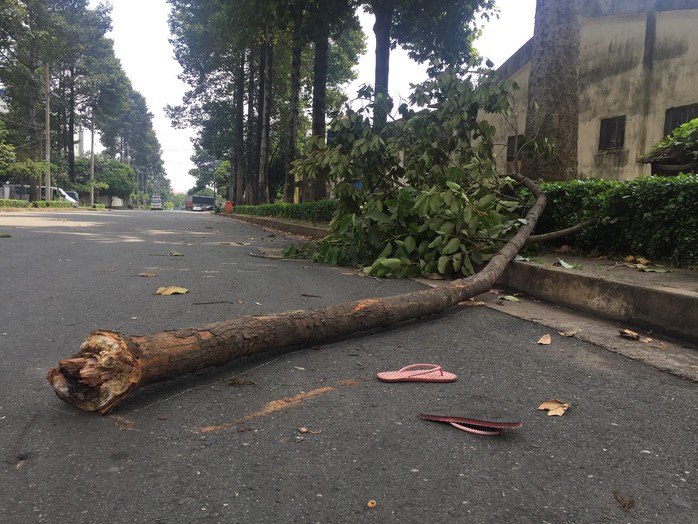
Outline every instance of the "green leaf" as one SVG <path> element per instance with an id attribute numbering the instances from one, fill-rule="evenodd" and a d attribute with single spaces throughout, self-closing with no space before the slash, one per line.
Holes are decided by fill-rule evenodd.
<path id="1" fill-rule="evenodd" d="M 437 236 L 432 242 L 427 245 L 428 249 L 432 249 L 441 245 L 443 241 L 443 237 L 441 236 Z"/>
<path id="2" fill-rule="evenodd" d="M 463 254 L 461 253 L 457 253 L 453 255 L 452 259 L 454 271 L 456 272 L 460 271 L 460 270 L 462 266 Z"/>
<path id="3" fill-rule="evenodd" d="M 512 295 L 507 295 L 500 297 L 504 300 L 512 302 L 518 302 L 521 300 L 516 297 Z"/>
<path id="4" fill-rule="evenodd" d="M 447 266 L 451 259 L 447 256 L 441 256 L 438 260 L 438 272 L 441 274 L 446 274 L 447 268 Z"/>
<path id="5" fill-rule="evenodd" d="M 380 224 L 387 224 L 392 222 L 391 218 L 386 214 L 380 211 L 376 210 L 372 210 L 364 214 L 364 217 L 371 219 L 375 221 Z"/>
<path id="6" fill-rule="evenodd" d="M 443 247 L 441 251 L 444 255 L 448 255 L 454 253 L 461 248 L 461 242 L 459 238 L 451 238 L 447 244 Z"/>
<path id="7" fill-rule="evenodd" d="M 409 236 L 405 238 L 404 243 L 405 248 L 407 252 L 407 253 L 411 253 L 415 250 L 416 246 L 416 241 L 414 237 L 413 236 Z"/>
<path id="8" fill-rule="evenodd" d="M 480 208 L 486 208 L 496 201 L 497 197 L 497 195 L 493 193 L 491 193 L 486 195 L 479 199 L 477 207 Z"/>
<path id="9" fill-rule="evenodd" d="M 392 242 L 391 244 L 389 241 L 379 255 L 378 258 L 384 258 L 391 254 L 393 250 Z"/>
<path id="10" fill-rule="evenodd" d="M 391 269 L 395 269 L 401 266 L 403 264 L 402 263 L 401 259 L 397 258 L 382 258 L 377 260 L 382 266 L 387 267 Z"/>
<path id="11" fill-rule="evenodd" d="M 437 213 L 440 210 L 442 202 L 441 196 L 437 194 L 430 196 L 429 203 L 430 209 L 433 213 Z"/>
<path id="12" fill-rule="evenodd" d="M 449 221 L 445 221 L 439 228 L 437 232 L 438 234 L 448 236 L 452 235 L 455 231 L 456 225 L 454 222 Z"/>
<path id="13" fill-rule="evenodd" d="M 446 184 L 452 191 L 457 192 L 461 191 L 461 186 L 458 184 L 454 182 L 450 181 L 446 181 Z"/>

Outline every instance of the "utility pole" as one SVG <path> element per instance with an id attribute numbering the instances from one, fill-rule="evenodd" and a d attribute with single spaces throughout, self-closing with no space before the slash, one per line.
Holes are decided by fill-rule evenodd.
<path id="1" fill-rule="evenodd" d="M 45 199 L 47 202 L 51 201 L 51 179 L 50 156 L 50 85 L 49 66 L 47 62 L 45 64 L 45 74 L 46 106 L 45 122 L 46 130 L 46 140 L 45 155 L 46 163 L 45 188 Z"/>

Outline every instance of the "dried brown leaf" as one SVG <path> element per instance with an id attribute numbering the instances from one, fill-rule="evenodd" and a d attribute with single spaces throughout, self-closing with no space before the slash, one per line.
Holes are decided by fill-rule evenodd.
<path id="1" fill-rule="evenodd" d="M 628 329 L 621 329 L 620 332 L 620 336 L 626 338 L 637 340 L 639 340 L 641 336 L 637 333 Z"/>
<path id="2" fill-rule="evenodd" d="M 567 410 L 571 405 L 571 403 L 553 399 L 554 400 L 545 401 L 539 405 L 538 410 L 548 410 L 548 416 L 562 416 Z"/>
<path id="3" fill-rule="evenodd" d="M 158 275 L 154 273 L 151 273 L 145 272 L 143 273 L 139 273 L 138 277 L 157 277 Z"/>
<path id="4" fill-rule="evenodd" d="M 558 334 L 564 337 L 574 337 L 580 330 L 575 328 L 575 329 L 564 331 L 558 331 Z"/>
<path id="5" fill-rule="evenodd" d="M 481 301 L 475 300 L 471 298 L 465 301 L 459 303 L 459 305 L 464 306 L 471 307 L 485 305 L 485 302 Z"/>
<path id="6" fill-rule="evenodd" d="M 188 293 L 188 289 L 186 288 L 175 286 L 170 286 L 166 287 L 159 287 L 154 294 L 166 296 L 181 294 L 185 294 Z"/>
<path id="7" fill-rule="evenodd" d="M 550 345 L 552 341 L 551 335 L 549 334 L 545 334 L 539 339 L 537 343 L 541 345 Z"/>

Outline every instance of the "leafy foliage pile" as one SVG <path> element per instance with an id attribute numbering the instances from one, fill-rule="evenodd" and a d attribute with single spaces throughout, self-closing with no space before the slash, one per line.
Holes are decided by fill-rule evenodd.
<path id="1" fill-rule="evenodd" d="M 330 124 L 333 139 L 326 145 L 319 140 L 306 156 L 295 163 L 295 176 L 315 178 L 321 171 L 334 182 L 338 206 L 327 237 L 318 243 L 317 249 L 290 247 L 287 256 L 302 254 L 326 263 L 344 265 L 362 265 L 369 275 L 406 277 L 424 274 L 471 275 L 497 252 L 523 221 L 524 205 L 517 197 L 512 180 L 497 174 L 492 156 L 493 126 L 477 117 L 483 112 L 498 113 L 510 110 L 509 90 L 515 85 L 501 82 L 491 70 L 478 71 L 477 84 L 472 73 L 462 74 L 450 69 L 416 87 L 407 104 L 399 108 L 402 118 L 384 126 L 373 125 L 367 116 L 382 99 L 373 100 L 370 88 L 362 90 L 368 101 L 360 110 L 348 109 L 336 116 Z"/>
<path id="2" fill-rule="evenodd" d="M 548 205 L 538 224 L 537 233 L 543 233 L 573 226 L 588 219 L 602 218 L 596 225 L 585 229 L 565 240 L 579 249 L 598 254 L 640 255 L 650 258 L 665 260 L 681 266 L 698 265 L 698 215 L 695 211 L 698 207 L 698 174 L 671 177 L 645 177 L 623 182 L 592 180 L 546 183 L 540 183 L 541 189 L 548 195 Z"/>

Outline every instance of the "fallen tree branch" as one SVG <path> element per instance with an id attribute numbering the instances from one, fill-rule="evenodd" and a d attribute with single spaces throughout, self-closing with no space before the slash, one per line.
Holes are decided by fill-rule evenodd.
<path id="1" fill-rule="evenodd" d="M 442 312 L 459 303 L 490 289 L 509 263 L 526 243 L 546 205 L 546 197 L 532 181 L 520 175 L 511 175 L 534 194 L 536 201 L 527 214 L 527 221 L 480 272 L 470 277 L 452 281 L 446 286 L 377 299 L 369 299 L 312 309 L 265 315 L 252 315 L 198 327 L 138 336 L 129 336 L 109 330 L 97 330 L 88 335 L 75 356 L 61 360 L 45 376 L 59 398 L 83 410 L 105 413 L 114 408 L 138 387 L 190 373 L 207 367 L 221 365 L 249 355 L 296 346 L 313 344 Z"/>
<path id="2" fill-rule="evenodd" d="M 526 244 L 541 242 L 545 242 L 566 236 L 573 234 L 596 223 L 599 219 L 594 218 L 565 229 L 538 235 L 532 235 L 527 239 Z"/>

